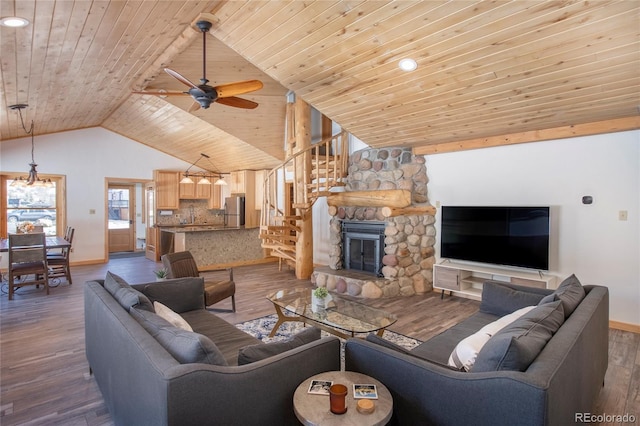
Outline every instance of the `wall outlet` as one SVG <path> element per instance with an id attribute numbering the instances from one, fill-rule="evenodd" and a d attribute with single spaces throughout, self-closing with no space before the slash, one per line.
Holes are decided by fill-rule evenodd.
<path id="1" fill-rule="evenodd" d="M 628 217 L 628 212 L 625 210 L 620 210 L 618 214 L 618 220 L 621 221 L 627 221 Z"/>
<path id="2" fill-rule="evenodd" d="M 96 210 L 94 209 L 89 209 L 89 214 L 94 215 L 92 214 L 96 214 Z"/>

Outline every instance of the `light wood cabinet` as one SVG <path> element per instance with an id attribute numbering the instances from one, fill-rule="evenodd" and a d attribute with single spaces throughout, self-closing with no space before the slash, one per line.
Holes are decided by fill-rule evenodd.
<path id="1" fill-rule="evenodd" d="M 192 183 L 179 183 L 179 199 L 204 199 L 209 200 L 211 197 L 213 184 L 199 184 L 195 181 Z M 196 181 L 199 178 L 195 178 Z"/>
<path id="2" fill-rule="evenodd" d="M 470 265 L 451 262 L 437 264 L 433 266 L 433 285 L 434 289 L 439 289 L 443 291 L 450 291 L 462 296 L 480 300 L 482 295 L 482 287 L 484 282 L 491 281 L 506 282 L 519 285 L 542 288 L 548 288 L 553 289 L 556 285 L 556 277 L 551 275 L 546 275 L 532 272 L 504 269 L 496 267 L 477 265 Z"/>
<path id="3" fill-rule="evenodd" d="M 154 173 L 156 208 L 157 210 L 164 209 L 174 210 L 179 208 L 179 180 L 180 172 L 156 170 Z"/>
<path id="4" fill-rule="evenodd" d="M 247 184 L 250 178 L 252 181 L 255 179 L 254 175 L 254 171 L 245 170 L 241 171 L 236 171 L 230 173 L 230 178 L 231 195 L 240 194 L 245 194 L 247 197 Z M 251 186 L 255 186 L 254 181 Z"/>
<path id="5" fill-rule="evenodd" d="M 221 186 L 217 185 L 211 185 L 211 194 L 209 198 L 208 205 L 208 209 L 223 209 L 222 196 L 222 190 Z"/>

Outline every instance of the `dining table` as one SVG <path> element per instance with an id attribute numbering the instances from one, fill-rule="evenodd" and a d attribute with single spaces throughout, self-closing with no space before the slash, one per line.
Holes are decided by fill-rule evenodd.
<path id="1" fill-rule="evenodd" d="M 56 249 L 63 248 L 71 246 L 71 243 L 61 236 L 46 236 L 45 240 L 45 246 L 49 249 Z M 9 247 L 8 246 L 8 239 L 2 238 L 0 240 L 0 252 L 8 252 Z"/>
<path id="2" fill-rule="evenodd" d="M 6 279 L 4 275 L 4 272 L 8 271 L 8 255 L 4 255 L 1 253 L 8 253 L 9 248 L 8 245 L 8 238 L 0 238 L 0 282 L 4 282 Z M 71 243 L 62 236 L 46 236 L 45 241 L 45 245 L 47 249 L 58 249 L 72 246 Z"/>

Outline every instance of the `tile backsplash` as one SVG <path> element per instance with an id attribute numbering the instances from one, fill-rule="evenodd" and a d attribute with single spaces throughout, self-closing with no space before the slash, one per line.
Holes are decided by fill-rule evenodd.
<path id="1" fill-rule="evenodd" d="M 174 210 L 172 215 L 168 216 L 164 216 L 158 215 L 156 220 L 158 225 L 178 225 L 182 223 L 191 224 L 191 209 L 193 209 L 195 224 L 218 225 L 224 225 L 224 209 L 208 209 L 208 200 L 181 200 L 179 206 L 179 210 Z"/>

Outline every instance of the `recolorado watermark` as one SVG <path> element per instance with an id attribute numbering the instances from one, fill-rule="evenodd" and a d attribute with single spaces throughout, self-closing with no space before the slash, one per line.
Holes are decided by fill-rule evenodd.
<path id="1" fill-rule="evenodd" d="M 624 413 L 626 414 L 611 414 L 575 413 L 574 421 L 577 423 L 579 422 L 586 423 L 635 423 L 637 418 L 634 414 Z"/>

